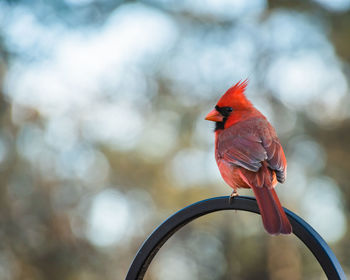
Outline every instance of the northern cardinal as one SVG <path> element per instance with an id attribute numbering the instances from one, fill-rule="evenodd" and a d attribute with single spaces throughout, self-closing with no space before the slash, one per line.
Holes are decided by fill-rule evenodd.
<path id="1" fill-rule="evenodd" d="M 274 188 L 278 182 L 283 183 L 286 178 L 286 172 L 287 164 L 283 149 L 277 136 L 275 130 L 262 113 L 258 111 L 246 97 L 244 92 L 248 81 L 239 82 L 228 90 L 220 99 L 215 107 L 204 119 L 215 122 L 215 156 L 218 167 L 224 180 L 233 190 L 230 199 L 238 195 L 237 188 L 251 188 L 254 193 L 261 213 L 263 224 L 267 232 L 274 235 L 281 234 L 289 234 L 293 231 L 291 225 L 281 205 Z"/>

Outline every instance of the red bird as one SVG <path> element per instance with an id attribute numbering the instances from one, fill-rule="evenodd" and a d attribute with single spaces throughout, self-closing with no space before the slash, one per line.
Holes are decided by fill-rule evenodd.
<path id="1" fill-rule="evenodd" d="M 215 158 L 221 174 L 224 180 L 233 190 L 231 198 L 238 195 L 237 188 L 251 188 L 255 195 L 266 231 L 271 234 L 289 234 L 293 231 L 291 225 L 281 205 L 274 188 L 278 182 L 283 183 L 286 178 L 286 173 L 287 163 L 282 147 L 274 129 L 263 114 L 259 112 L 245 96 L 244 92 L 248 81 L 239 82 L 228 90 L 220 99 L 215 107 L 204 119 L 216 122 L 215 131 Z"/>

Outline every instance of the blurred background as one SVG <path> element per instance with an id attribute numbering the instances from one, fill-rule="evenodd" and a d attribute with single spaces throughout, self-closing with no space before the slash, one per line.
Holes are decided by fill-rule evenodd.
<path id="1" fill-rule="evenodd" d="M 335 253 L 349 277 L 350 273 L 350 160 L 350 66 L 350 0 L 316 0 L 312 1 L 278 0 L 212 0 L 198 1 L 152 0 L 133 1 L 99 0 L 56 0 L 52 1 L 2 0 L 0 7 L 0 279 L 67 279 L 71 280 L 124 279 L 130 264 L 140 245 L 156 226 L 172 213 L 189 204 L 210 197 L 230 194 L 231 190 L 221 179 L 214 158 L 214 125 L 203 119 L 227 88 L 242 79 L 249 78 L 247 96 L 269 119 L 275 127 L 285 149 L 288 162 L 288 177 L 286 183 L 277 187 L 282 204 L 304 218 L 323 236 Z M 260 217 L 249 213 L 226 211 L 200 218 L 176 233 L 160 251 L 150 266 L 146 279 L 248 279 L 325 279 L 322 270 L 312 255 L 295 236 L 270 237 L 263 229 Z M 252 195 L 251 191 L 243 191 L 239 194 Z"/>

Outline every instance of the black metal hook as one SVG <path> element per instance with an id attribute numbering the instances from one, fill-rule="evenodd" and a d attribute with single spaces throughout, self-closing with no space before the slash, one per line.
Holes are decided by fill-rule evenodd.
<path id="1" fill-rule="evenodd" d="M 258 206 L 255 199 L 251 197 L 241 196 L 234 198 L 230 205 L 228 196 L 218 197 L 200 201 L 190 205 L 180 210 L 171 216 L 155 229 L 152 233 L 142 245 L 134 259 L 129 269 L 126 280 L 142 280 L 152 260 L 164 243 L 178 230 L 188 223 L 197 218 L 210 213 L 223 210 L 240 210 L 247 211 L 259 214 Z M 311 226 L 298 216 L 284 207 L 284 209 L 293 227 L 293 232 L 309 249 L 317 259 L 328 278 L 332 280 L 338 279 L 345 280 L 346 276 L 340 264 L 332 251 L 323 239 Z"/>

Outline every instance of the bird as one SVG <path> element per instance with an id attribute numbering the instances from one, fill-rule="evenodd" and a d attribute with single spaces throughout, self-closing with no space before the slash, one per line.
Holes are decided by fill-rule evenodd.
<path id="1" fill-rule="evenodd" d="M 215 122 L 215 158 L 220 172 L 223 179 L 233 190 L 230 196 L 230 204 L 238 194 L 238 189 L 243 188 L 249 188 L 253 190 L 260 212 L 265 230 L 271 235 L 288 234 L 292 233 L 292 227 L 282 207 L 274 187 L 279 183 L 284 183 L 287 173 L 287 161 L 282 146 L 274 128 L 263 114 L 255 108 L 245 95 L 245 90 L 248 84 L 248 79 L 237 83 L 226 91 L 219 100 L 213 110 L 206 115 L 205 120 L 211 121 Z"/>

